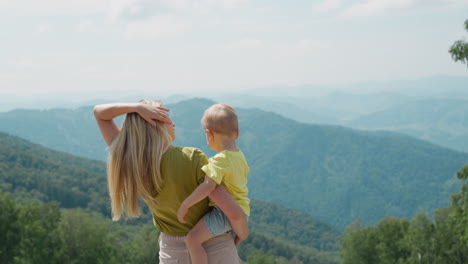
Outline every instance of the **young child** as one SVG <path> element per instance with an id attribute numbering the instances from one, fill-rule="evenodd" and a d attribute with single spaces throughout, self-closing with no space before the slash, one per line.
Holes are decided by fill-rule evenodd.
<path id="1" fill-rule="evenodd" d="M 201 122 L 206 134 L 208 146 L 218 153 L 214 157 L 210 158 L 208 164 L 201 168 L 206 174 L 204 182 L 184 201 L 178 211 L 178 219 L 183 223 L 185 222 L 184 217 L 190 207 L 207 197 L 215 189 L 217 185 L 223 185 L 242 209 L 246 216 L 250 215 L 249 199 L 246 197 L 248 193 L 247 182 L 247 175 L 249 171 L 249 167 L 243 154 L 236 146 L 236 141 L 239 136 L 239 131 L 237 113 L 233 107 L 225 104 L 215 104 L 207 109 L 204 114 Z M 210 213 L 204 216 L 188 234 L 186 242 L 191 258 L 193 264 L 207 264 L 207 256 L 202 243 L 213 237 L 232 230 L 232 228 L 227 218 L 221 210 L 211 202 L 209 203 L 213 207 Z"/>

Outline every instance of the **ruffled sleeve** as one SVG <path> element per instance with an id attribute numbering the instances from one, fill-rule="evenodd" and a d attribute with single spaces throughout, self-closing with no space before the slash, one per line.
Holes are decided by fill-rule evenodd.
<path id="1" fill-rule="evenodd" d="M 205 173 L 206 175 L 212 179 L 219 185 L 221 184 L 226 174 L 226 170 L 228 169 L 226 156 L 222 153 L 218 153 L 218 154 L 208 160 L 208 164 L 202 167 L 202 169 Z"/>

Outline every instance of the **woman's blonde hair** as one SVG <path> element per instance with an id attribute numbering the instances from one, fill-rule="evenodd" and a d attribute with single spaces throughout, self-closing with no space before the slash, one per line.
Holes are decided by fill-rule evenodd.
<path id="1" fill-rule="evenodd" d="M 160 170 L 160 165 L 162 156 L 172 142 L 172 138 L 167 130 L 167 126 L 161 122 L 156 121 L 157 125 L 154 128 L 137 113 L 128 113 L 125 118 L 119 135 L 112 141 L 109 147 L 108 170 L 108 184 L 111 201 L 112 213 L 112 217 L 114 221 L 118 221 L 124 212 L 129 217 L 138 217 L 140 214 L 138 197 L 142 198 L 152 211 L 158 206 L 155 198 L 161 190 L 163 183 Z M 149 100 L 143 100 L 139 102 L 156 106 L 161 106 L 161 102 Z"/>

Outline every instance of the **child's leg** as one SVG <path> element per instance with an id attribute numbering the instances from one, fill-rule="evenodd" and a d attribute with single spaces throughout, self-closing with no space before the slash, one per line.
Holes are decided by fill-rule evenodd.
<path id="1" fill-rule="evenodd" d="M 208 258 L 206 253 L 202 245 L 206 241 L 213 237 L 206 226 L 204 218 L 202 218 L 188 234 L 187 237 L 186 244 L 189 251 L 192 262 L 192 264 L 208 264 Z"/>

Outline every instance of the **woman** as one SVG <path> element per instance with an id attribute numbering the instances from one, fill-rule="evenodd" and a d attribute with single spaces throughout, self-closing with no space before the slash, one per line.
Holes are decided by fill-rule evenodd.
<path id="1" fill-rule="evenodd" d="M 143 100 L 138 103 L 120 103 L 97 105 L 94 109 L 94 114 L 102 135 L 109 146 L 108 175 L 108 182 L 112 208 L 113 219 L 118 220 L 124 213 L 130 217 L 139 217 L 138 197 L 142 198 L 149 207 L 153 215 L 154 224 L 160 231 L 160 263 L 190 263 L 190 259 L 185 246 L 185 236 L 201 218 L 210 210 L 206 199 L 199 203 L 190 210 L 186 217 L 187 223 L 183 224 L 178 221 L 177 210 L 184 199 L 194 191 L 197 186 L 203 182 L 204 175 L 200 168 L 207 163 L 207 158 L 203 152 L 195 148 L 173 146 L 172 142 L 175 138 L 175 126 L 167 114 L 168 109 L 161 107 L 160 103 L 156 101 Z M 231 223 L 234 231 L 241 240 L 247 239 L 248 231 L 246 220 L 240 207 L 233 200 L 223 187 L 218 187 L 210 197 L 227 216 Z M 204 245 L 207 252 L 210 264 L 219 263 L 227 264 L 240 262 L 233 240 L 229 234 L 224 234 L 207 241 Z M 121 129 L 115 124 L 113 119 L 123 114 L 127 114 Z"/>

